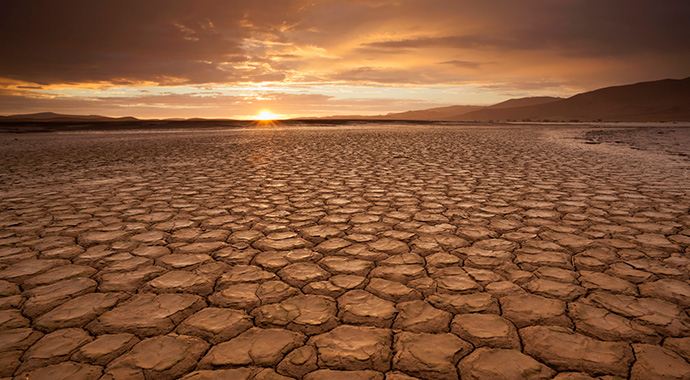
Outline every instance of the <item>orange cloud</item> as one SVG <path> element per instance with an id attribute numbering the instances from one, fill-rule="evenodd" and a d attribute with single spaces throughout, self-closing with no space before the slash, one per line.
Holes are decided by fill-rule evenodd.
<path id="1" fill-rule="evenodd" d="M 644 0 L 572 1 L 537 0 L 525 2 L 453 0 L 146 0 L 96 1 L 6 0 L 0 17 L 0 44 L 3 48 L 3 58 L 0 62 L 0 81 L 20 82 L 26 98 L 34 87 L 71 86 L 79 88 L 125 86 L 239 86 L 262 83 L 281 83 L 287 85 L 309 85 L 311 94 L 317 92 L 319 84 L 386 86 L 454 86 L 460 84 L 475 84 L 487 91 L 523 87 L 523 83 L 548 84 L 540 90 L 555 89 L 587 90 L 608 85 L 689 75 L 690 53 L 686 46 L 690 38 L 690 3 L 686 0 L 667 0 L 655 3 Z M 414 100 L 419 103 L 439 101 L 428 97 Z"/>

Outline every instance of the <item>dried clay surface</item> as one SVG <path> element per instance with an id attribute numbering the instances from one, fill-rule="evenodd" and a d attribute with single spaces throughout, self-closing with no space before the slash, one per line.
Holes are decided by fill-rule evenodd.
<path id="1" fill-rule="evenodd" d="M 690 163 L 687 159 L 689 130 L 674 126 L 626 129 L 620 126 L 396 124 L 351 123 L 338 126 L 256 125 L 238 129 L 98 131 L 0 135 L 0 379 L 301 379 L 305 380 L 628 379 L 690 379 Z"/>

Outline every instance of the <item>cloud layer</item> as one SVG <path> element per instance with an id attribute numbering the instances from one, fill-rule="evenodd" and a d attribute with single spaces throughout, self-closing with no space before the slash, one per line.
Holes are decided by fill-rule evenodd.
<path id="1" fill-rule="evenodd" d="M 57 90 L 64 87 L 217 86 L 237 86 L 262 83 L 305 86 L 310 95 L 318 95 L 320 85 L 369 86 L 477 86 L 494 95 L 538 90 L 564 93 L 621 83 L 689 75 L 690 5 L 687 0 L 666 0 L 660 3 L 646 0 L 536 0 L 524 1 L 490 0 L 485 1 L 449 0 L 137 0 L 100 1 L 86 0 L 7 0 L 0 15 L 0 44 L 4 53 L 0 65 L 0 83 L 6 96 L 29 98 L 38 87 Z"/>

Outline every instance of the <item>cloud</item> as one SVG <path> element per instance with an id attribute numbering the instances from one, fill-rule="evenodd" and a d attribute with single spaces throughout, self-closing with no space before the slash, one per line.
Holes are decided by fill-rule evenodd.
<path id="1" fill-rule="evenodd" d="M 244 24 L 246 17 L 258 17 L 263 21 L 262 30 L 270 32 L 285 21 L 282 12 L 290 13 L 292 2 L 255 1 L 251 2 L 239 1 L 124 0 L 113 2 L 68 0 L 62 1 L 39 0 L 30 2 L 11 0 L 5 4 L 0 21 L 0 41 L 3 47 L 3 55 L 12 58 L 0 60 L 0 76 L 43 84 L 109 81 L 117 83 L 147 81 L 162 83 L 220 83 L 253 80 L 255 76 L 261 80 L 271 69 L 267 67 L 252 70 L 232 67 L 247 54 L 243 42 L 251 37 L 255 28 Z M 276 75 L 271 79 L 280 81 L 284 76 Z"/>
<path id="2" fill-rule="evenodd" d="M 131 0 L 106 1 L 78 0 L 5 0 L 0 15 L 0 44 L 4 58 L 0 60 L 0 82 L 21 83 L 14 89 L 36 90 L 53 86 L 181 86 L 239 86 L 267 82 L 289 85 L 333 83 L 401 87 L 474 83 L 487 91 L 502 88 L 529 88 L 525 84 L 554 83 L 553 87 L 575 91 L 643 80 L 687 77 L 690 64 L 690 22 L 690 3 L 686 0 L 665 0 L 659 3 L 646 0 L 532 0 L 528 1 L 414 0 Z"/>
<path id="3" fill-rule="evenodd" d="M 381 41 L 366 43 L 362 46 L 385 49 L 420 49 L 432 47 L 458 48 L 461 49 L 484 48 L 504 48 L 509 46 L 514 47 L 518 46 L 514 41 L 497 39 L 486 36 L 474 35 L 466 35 L 464 36 L 428 37 L 420 37 L 409 39 Z"/>
<path id="4" fill-rule="evenodd" d="M 450 65 L 461 68 L 467 69 L 471 69 L 475 70 L 480 68 L 483 64 L 483 63 L 467 61 L 457 60 L 452 60 L 450 61 L 440 62 L 437 64 L 446 65 Z"/>
<path id="5" fill-rule="evenodd" d="M 455 57 L 470 52 L 480 56 L 491 50 L 508 58 L 523 58 L 526 54 L 580 58 L 657 53 L 666 60 L 670 55 L 688 64 L 687 43 L 690 38 L 690 4 L 685 0 L 667 0 L 660 4 L 642 0 L 576 1 L 558 1 L 536 0 L 527 2 L 439 0 L 378 1 L 238 0 L 122 0 L 114 2 L 79 0 L 7 0 L 0 18 L 0 41 L 5 59 L 0 60 L 0 76 L 40 84 L 95 82 L 133 83 L 145 81 L 167 84 L 235 83 L 286 80 L 297 74 L 290 70 L 343 71 L 343 67 L 305 53 L 319 50 L 322 58 L 339 59 L 351 69 L 369 59 L 378 60 L 380 54 L 434 54 L 433 62 L 465 61 Z M 270 58 L 282 57 L 282 63 Z"/>
<path id="6" fill-rule="evenodd" d="M 134 115 L 145 118 L 193 117 L 221 118 L 246 117 L 258 114 L 261 110 L 268 109 L 277 114 L 293 117 L 309 115 L 355 114 L 381 114 L 393 111 L 434 107 L 440 104 L 421 100 L 394 98 L 336 98 L 330 95 L 316 94 L 300 94 L 271 91 L 231 95 L 215 93 L 193 93 L 177 94 L 171 93 L 154 95 L 146 94 L 125 96 L 78 97 L 6 91 L 0 91 L 0 114 L 19 114 L 49 111 L 68 114 L 83 114 L 86 109 L 88 113 L 110 116 L 127 116 Z"/>

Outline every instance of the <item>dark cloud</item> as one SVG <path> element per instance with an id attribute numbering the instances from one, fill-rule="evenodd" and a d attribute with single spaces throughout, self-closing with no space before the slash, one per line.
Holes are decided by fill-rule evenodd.
<path id="1" fill-rule="evenodd" d="M 0 87 L 31 90 L 59 85 L 90 86 L 216 86 L 264 82 L 309 83 L 315 85 L 326 82 L 392 86 L 437 85 L 472 83 L 488 91 L 512 88 L 527 91 L 533 86 L 538 89 L 588 90 L 609 85 L 690 75 L 690 48 L 690 0 L 538 0 L 520 1 L 498 0 L 178 0 L 4 0 L 0 17 Z M 26 95 L 26 102 L 34 105 L 38 98 Z"/>
<path id="2" fill-rule="evenodd" d="M 367 1 L 255 0 L 129 0 L 107 1 L 79 0 L 6 0 L 0 15 L 0 42 L 4 56 L 0 63 L 0 76 L 40 84 L 94 82 L 133 83 L 147 81 L 162 83 L 233 83 L 247 81 L 280 80 L 288 73 L 277 73 L 282 67 L 268 62 L 260 68 L 246 69 L 241 63 L 260 62 L 271 56 L 298 61 L 307 59 L 288 50 L 295 46 L 317 46 L 329 52 L 334 51 L 344 59 L 365 59 L 385 53 L 401 53 L 433 48 L 469 50 L 497 50 L 506 55 L 525 50 L 570 57 L 588 57 L 661 53 L 666 57 L 676 54 L 687 60 L 687 44 L 690 39 L 690 2 L 683 0 L 650 1 L 646 0 L 568 1 L 536 0 L 524 2 L 494 0 L 481 2 L 452 0 Z M 360 41 L 353 57 L 338 49 L 341 44 Z M 374 35 L 406 35 L 410 37 L 371 40 Z M 276 43 L 285 44 L 284 51 L 277 51 Z"/>
<path id="3" fill-rule="evenodd" d="M 0 41 L 5 59 L 0 60 L 0 76 L 42 84 L 61 83 L 77 83 L 85 81 L 111 81 L 121 83 L 147 81 L 166 83 L 175 81 L 181 83 L 237 82 L 256 76 L 262 77 L 267 74 L 258 69 L 248 73 L 244 69 L 227 69 L 227 64 L 245 61 L 242 43 L 246 38 L 250 38 L 254 29 L 250 21 L 255 18 L 262 20 L 262 30 L 269 32 L 283 24 L 294 3 L 290 1 L 245 1 L 205 0 L 193 1 L 171 0 L 125 0 L 111 1 L 67 0 L 55 1 L 49 0 L 23 1 L 11 0 L 3 3 L 3 11 L 0 17 Z"/>
<path id="4" fill-rule="evenodd" d="M 475 70 L 480 68 L 483 64 L 483 63 L 467 61 L 457 60 L 452 60 L 450 61 L 440 62 L 437 64 L 445 65 L 449 65 L 465 69 L 471 69 Z"/>
<path id="5" fill-rule="evenodd" d="M 465 36 L 426 37 L 408 39 L 383 41 L 366 43 L 362 46 L 384 49 L 418 49 L 434 47 L 460 48 L 462 49 L 485 48 L 494 48 L 517 47 L 524 48 L 525 46 L 516 45 L 514 41 L 497 39 L 487 36 L 471 35 Z M 533 46 L 533 44 L 523 44 Z"/>

